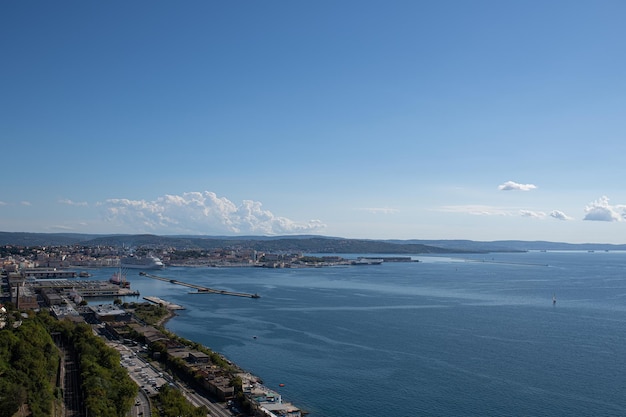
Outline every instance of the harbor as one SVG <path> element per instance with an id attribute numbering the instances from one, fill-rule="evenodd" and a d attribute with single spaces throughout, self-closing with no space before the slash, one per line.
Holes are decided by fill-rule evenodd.
<path id="1" fill-rule="evenodd" d="M 260 298 L 259 294 L 253 293 L 255 294 L 240 292 L 236 292 L 211 288 L 189 283 L 182 281 L 174 279 L 170 279 L 158 276 L 144 272 L 140 272 L 139 275 L 158 280 L 195 289 L 197 291 L 189 294 L 217 294 L 233 296 L 249 298 L 254 298 L 252 299 Z"/>

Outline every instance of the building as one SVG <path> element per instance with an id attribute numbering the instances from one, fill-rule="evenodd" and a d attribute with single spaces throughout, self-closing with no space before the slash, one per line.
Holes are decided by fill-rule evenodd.
<path id="1" fill-rule="evenodd" d="M 75 271 L 66 270 L 62 270 L 54 268 L 26 268 L 21 271 L 24 277 L 28 278 L 45 279 L 57 279 L 76 278 L 77 274 Z"/>
<path id="2" fill-rule="evenodd" d="M 302 417 L 302 411 L 289 402 L 284 402 L 281 395 L 261 384 L 257 381 L 250 379 L 248 374 L 242 374 L 243 388 L 244 395 L 251 403 L 254 409 L 263 416 L 272 417 Z"/>
<path id="3" fill-rule="evenodd" d="M 61 305 L 64 301 L 62 296 L 56 291 L 52 289 L 44 289 L 42 290 L 41 291 L 41 296 L 48 306 Z"/>
<path id="4" fill-rule="evenodd" d="M 89 306 L 89 308 L 93 313 L 98 320 L 102 322 L 131 322 L 132 315 L 124 310 L 112 304 L 101 305 Z"/>
<path id="5" fill-rule="evenodd" d="M 36 294 L 33 289 L 28 286 L 26 286 L 22 283 L 11 288 L 12 292 L 12 299 L 17 308 L 21 310 L 38 309 L 39 305 Z"/>
<path id="6" fill-rule="evenodd" d="M 210 362 L 210 356 L 207 354 L 203 352 L 193 350 L 189 352 L 188 360 L 192 363 L 201 363 L 206 364 Z"/>

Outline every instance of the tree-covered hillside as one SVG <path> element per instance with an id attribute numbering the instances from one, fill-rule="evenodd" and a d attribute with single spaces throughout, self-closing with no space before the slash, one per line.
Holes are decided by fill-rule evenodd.
<path id="1" fill-rule="evenodd" d="M 0 330 L 0 417 L 11 417 L 19 410 L 29 410 L 32 416 L 36 417 L 53 416 L 55 409 L 59 409 L 61 402 L 60 393 L 55 390 L 56 379 L 59 363 L 59 352 L 46 328 L 45 321 L 41 315 L 32 315 L 27 320 L 20 317 L 11 317 L 4 329 Z M 14 328 L 12 323 L 22 324 Z M 15 311 L 8 314 L 13 315 Z"/>
<path id="2" fill-rule="evenodd" d="M 79 362 L 81 386 L 85 407 L 89 415 L 104 417 L 124 417 L 133 404 L 138 388 L 121 365 L 119 354 L 113 349 L 107 346 L 102 339 L 94 335 L 90 326 L 66 321 L 58 321 L 43 311 L 23 319 L 14 311 L 10 311 L 6 326 L 0 330 L 0 417 L 10 417 L 20 410 L 26 415 L 37 417 L 61 416 L 62 389 L 56 385 L 61 355 L 50 334 L 57 333 L 75 350 Z"/>

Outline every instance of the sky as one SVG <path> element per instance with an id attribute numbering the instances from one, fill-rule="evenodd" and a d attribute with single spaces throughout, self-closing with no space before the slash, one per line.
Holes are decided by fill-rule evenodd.
<path id="1" fill-rule="evenodd" d="M 183 235 L 315 235 L 372 239 L 544 240 L 577 243 L 626 243 L 626 2 L 620 0 L 580 1 L 422 0 L 258 1 L 7 1 L 0 2 L 0 134 L 1 154 L 0 231 L 17 232 Z"/>

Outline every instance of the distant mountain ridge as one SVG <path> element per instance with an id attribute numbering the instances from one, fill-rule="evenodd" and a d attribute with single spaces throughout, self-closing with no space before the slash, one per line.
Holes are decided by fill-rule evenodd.
<path id="1" fill-rule="evenodd" d="M 177 249 L 209 249 L 221 247 L 238 247 L 266 251 L 296 251 L 312 253 L 339 253 L 422 254 L 505 252 L 514 252 L 534 250 L 626 250 L 626 245 L 585 243 L 575 244 L 559 242 L 506 240 L 500 241 L 445 240 L 423 240 L 419 239 L 405 240 L 345 239 L 346 238 L 309 235 L 287 236 L 235 236 L 161 235 L 143 234 L 115 235 L 63 233 L 0 232 L 0 245 L 33 246 L 65 246 L 69 245 L 135 247 L 173 247 Z"/>
<path id="2" fill-rule="evenodd" d="M 557 250 L 596 250 L 600 251 L 609 250 L 626 250 L 626 244 L 583 243 L 579 244 L 575 244 L 562 242 L 540 241 L 530 241 L 512 240 L 490 241 L 454 240 L 385 240 L 389 242 L 418 243 L 426 245 L 433 245 L 443 248 L 453 248 L 463 250 L 494 252 L 507 251 Z"/>

